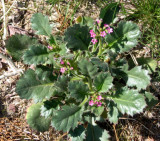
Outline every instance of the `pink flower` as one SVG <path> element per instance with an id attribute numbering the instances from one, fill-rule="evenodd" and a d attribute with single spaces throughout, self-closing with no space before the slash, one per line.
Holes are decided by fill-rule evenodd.
<path id="1" fill-rule="evenodd" d="M 90 102 L 89 100 L 89 105 L 92 106 L 94 105 L 94 103 L 92 99 Z"/>
<path id="2" fill-rule="evenodd" d="M 107 36 L 106 35 L 106 32 L 104 31 L 102 32 L 101 32 L 100 36 L 103 37 Z"/>
<path id="3" fill-rule="evenodd" d="M 54 48 L 51 46 L 46 47 L 51 50 L 52 49 Z"/>
<path id="4" fill-rule="evenodd" d="M 109 28 L 111 27 L 107 28 L 107 30 L 109 34 L 113 32 L 113 28 Z"/>
<path id="5" fill-rule="evenodd" d="M 98 104 L 98 101 L 97 101 L 93 104 Z"/>
<path id="6" fill-rule="evenodd" d="M 91 41 L 94 45 L 97 41 L 97 39 L 92 39 Z"/>
<path id="7" fill-rule="evenodd" d="M 89 34 L 90 32 L 90 34 L 95 32 L 92 30 L 94 29 L 90 30 Z"/>
<path id="8" fill-rule="evenodd" d="M 73 67 L 71 67 L 70 70 L 73 70 Z"/>
<path id="9" fill-rule="evenodd" d="M 100 95 L 96 98 L 99 100 L 103 99 L 102 98 L 102 96 Z"/>
<path id="10" fill-rule="evenodd" d="M 100 103 L 99 101 L 97 105 L 98 107 L 102 105 L 101 101 Z"/>
<path id="11" fill-rule="evenodd" d="M 96 21 L 99 25 L 102 21 L 102 19 L 96 19 Z"/>
<path id="12" fill-rule="evenodd" d="M 69 64 L 71 63 L 67 62 L 68 65 L 71 65 Z"/>
<path id="13" fill-rule="evenodd" d="M 66 67 L 65 69 L 64 67 L 60 69 L 60 72 L 63 73 L 66 71 Z"/>
<path id="14" fill-rule="evenodd" d="M 104 24 L 105 29 L 106 28 L 110 26 L 108 24 Z"/>
<path id="15" fill-rule="evenodd" d="M 95 38 L 96 36 L 96 35 L 94 32 L 89 34 L 92 36 L 90 37 Z"/>
<path id="16" fill-rule="evenodd" d="M 60 64 L 64 64 L 64 62 L 65 61 L 61 60 Z"/>

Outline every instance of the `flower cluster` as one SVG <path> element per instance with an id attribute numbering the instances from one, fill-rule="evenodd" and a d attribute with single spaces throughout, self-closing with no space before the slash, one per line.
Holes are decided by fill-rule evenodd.
<path id="1" fill-rule="evenodd" d="M 50 50 L 52 50 L 54 48 L 51 46 L 46 47 Z"/>
<path id="2" fill-rule="evenodd" d="M 113 32 L 113 30 L 108 24 L 104 24 L 104 27 L 103 28 L 99 28 L 101 27 L 102 19 L 97 19 L 96 22 L 98 25 L 97 29 L 99 30 L 99 33 L 96 34 L 92 28 L 90 31 L 90 37 L 92 38 L 91 42 L 94 44 L 96 44 L 98 42 L 96 38 L 96 36 L 100 36 L 104 38 L 107 34 L 108 33 L 109 34 Z"/>
<path id="3" fill-rule="evenodd" d="M 103 99 L 101 95 L 94 97 L 91 98 L 93 99 L 89 101 L 89 105 L 91 106 L 96 105 L 99 107 L 100 106 L 102 106 L 102 101 L 101 100 Z"/>
<path id="4" fill-rule="evenodd" d="M 60 71 L 62 74 L 66 72 L 65 71 L 69 70 L 73 70 L 73 67 L 71 67 L 69 62 L 64 62 L 66 61 L 62 60 L 61 59 L 60 64 L 64 67 L 60 68 Z"/>

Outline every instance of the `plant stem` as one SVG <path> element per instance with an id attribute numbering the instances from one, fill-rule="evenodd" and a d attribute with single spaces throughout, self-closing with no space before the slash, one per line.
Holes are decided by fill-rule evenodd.
<path id="1" fill-rule="evenodd" d="M 96 45 L 94 44 L 92 49 L 92 53 L 96 51 Z"/>
<path id="2" fill-rule="evenodd" d="M 81 104 L 78 106 L 81 107 L 88 101 L 88 98 L 86 96 L 85 98 Z"/>
<path id="3" fill-rule="evenodd" d="M 100 38 L 99 41 L 99 51 L 97 56 L 101 56 L 102 52 L 102 43 Z"/>
<path id="4" fill-rule="evenodd" d="M 92 90 L 92 80 L 90 78 L 86 78 L 88 79 L 89 89 Z"/>

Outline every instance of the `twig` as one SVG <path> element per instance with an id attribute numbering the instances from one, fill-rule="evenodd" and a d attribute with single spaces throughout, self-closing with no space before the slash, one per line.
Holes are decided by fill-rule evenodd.
<path id="1" fill-rule="evenodd" d="M 0 76 L 0 79 L 7 77 L 9 77 L 20 73 L 24 71 L 21 69 L 16 68 L 16 67 L 12 60 L 8 58 L 1 53 L 0 54 L 0 58 L 1 58 L 7 61 L 8 65 L 9 65 L 13 72 L 8 73 L 4 73 L 4 74 Z"/>
<path id="2" fill-rule="evenodd" d="M 13 7 L 14 5 L 17 1 L 18 0 L 15 0 L 10 7 L 5 14 L 6 15 L 4 15 L 0 18 L 0 22 L 4 17 L 5 16 L 10 12 L 10 11 Z"/>
<path id="3" fill-rule="evenodd" d="M 60 139 L 61 139 L 68 134 L 67 132 L 62 135 L 63 136 L 57 137 L 59 138 L 55 141 L 60 141 Z"/>
<path id="4" fill-rule="evenodd" d="M 119 138 L 118 138 L 115 126 L 115 124 L 113 124 L 113 128 L 115 133 L 116 139 L 116 141 L 119 141 Z"/>
<path id="5" fill-rule="evenodd" d="M 6 39 L 7 33 L 7 31 L 6 18 L 5 13 L 6 15 L 5 6 L 4 0 L 1 0 L 2 5 L 3 9 L 3 25 L 4 29 L 3 36 L 3 41 L 7 40 Z M 4 43 L 5 45 L 5 42 Z"/>
<path id="6" fill-rule="evenodd" d="M 124 117 L 118 119 L 124 119 L 133 120 L 138 122 L 146 129 L 153 135 L 156 135 L 144 125 L 140 122 L 134 119 L 130 118 L 122 118 Z"/>
<path id="7" fill-rule="evenodd" d="M 138 63 L 134 55 L 130 53 L 129 53 L 135 65 L 138 66 Z"/>

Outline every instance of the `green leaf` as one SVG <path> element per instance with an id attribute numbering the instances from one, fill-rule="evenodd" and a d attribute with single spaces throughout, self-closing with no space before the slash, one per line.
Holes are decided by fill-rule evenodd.
<path id="1" fill-rule="evenodd" d="M 68 135 L 71 137 L 72 141 L 83 141 L 85 138 L 85 129 L 82 125 L 78 125 L 79 126 L 74 129 L 75 130 L 70 130 Z"/>
<path id="2" fill-rule="evenodd" d="M 158 62 L 154 59 L 148 57 L 146 58 L 142 57 L 140 58 L 136 58 L 137 61 L 139 65 L 141 65 L 149 71 L 149 73 L 152 73 L 156 71 L 157 63 Z M 129 63 L 130 67 L 131 67 L 135 66 L 133 61 L 130 61 L 130 65 Z"/>
<path id="3" fill-rule="evenodd" d="M 78 63 L 78 67 L 80 68 L 80 72 L 85 75 L 87 76 L 91 76 L 89 77 L 94 78 L 98 71 L 97 67 L 95 66 L 90 62 L 84 59 L 82 60 Z"/>
<path id="4" fill-rule="evenodd" d="M 66 92 L 68 88 L 66 87 L 68 87 L 68 83 L 70 79 L 68 76 L 61 75 L 55 83 L 55 85 L 58 90 L 58 91 L 62 92 Z"/>
<path id="5" fill-rule="evenodd" d="M 40 114 L 40 109 L 42 105 L 42 103 L 36 103 L 38 104 L 33 104 L 32 106 L 28 108 L 27 114 L 26 116 L 27 122 L 31 128 L 32 128 L 41 132 L 47 131 L 49 129 L 51 121 L 51 119 L 49 118 L 42 117 Z"/>
<path id="6" fill-rule="evenodd" d="M 93 106 L 92 108 L 91 106 L 91 112 L 97 116 L 97 117 L 100 116 L 101 116 L 102 112 L 103 114 L 104 108 L 103 106 L 97 107 Z"/>
<path id="7" fill-rule="evenodd" d="M 39 102 L 43 100 L 45 98 L 49 99 L 53 94 L 55 90 L 54 86 L 53 88 L 53 83 L 49 78 L 46 80 L 40 80 L 37 76 L 35 72 L 33 70 L 29 69 L 30 70 L 27 70 L 24 74 L 18 81 L 16 85 L 16 91 L 22 99 L 31 99 L 33 98 L 35 102 Z"/>
<path id="8" fill-rule="evenodd" d="M 33 15 L 31 19 L 32 27 L 33 30 L 35 30 L 37 35 L 41 35 L 50 36 L 52 32 L 52 28 L 50 24 L 49 23 L 48 17 L 41 14 L 41 13 L 37 13 Z"/>
<path id="9" fill-rule="evenodd" d="M 90 120 L 92 120 L 92 124 L 88 123 L 87 131 L 86 132 L 86 137 L 87 135 L 86 140 L 87 141 L 108 141 L 110 136 L 109 135 L 107 131 L 101 128 L 95 123 L 93 118 Z"/>
<path id="10" fill-rule="evenodd" d="M 112 32 L 114 33 L 108 34 L 107 34 L 106 38 L 105 38 L 108 43 L 108 45 L 113 52 L 120 53 L 127 52 L 137 45 L 137 40 L 140 36 L 140 32 L 139 27 L 135 24 L 129 21 L 130 22 L 123 21 L 119 23 L 117 28 Z"/>
<path id="11" fill-rule="evenodd" d="M 51 99 L 53 100 L 48 101 L 50 100 L 45 101 L 44 104 L 43 106 L 42 104 L 41 111 L 41 115 L 45 117 L 46 118 L 51 117 L 56 115 L 57 113 L 56 114 L 57 110 L 59 110 L 60 109 L 58 105 L 62 103 L 58 100 L 60 99 Z"/>
<path id="12" fill-rule="evenodd" d="M 48 60 L 50 55 L 52 55 L 53 57 L 54 52 L 49 52 L 49 51 L 46 47 L 42 45 L 38 45 L 38 46 L 36 45 L 34 45 L 30 47 L 29 50 L 26 51 L 23 56 L 24 63 L 27 64 L 31 65 L 32 64 L 37 65 L 46 63 Z"/>
<path id="13" fill-rule="evenodd" d="M 144 94 L 146 98 L 146 102 L 148 107 L 150 108 L 154 106 L 158 103 L 158 99 L 152 94 L 148 92 L 144 92 L 146 93 Z"/>
<path id="14" fill-rule="evenodd" d="M 141 68 L 141 66 L 137 66 L 132 69 L 128 71 L 125 71 L 126 75 L 125 77 L 124 75 L 124 80 L 125 80 L 128 86 L 136 86 L 138 90 L 145 89 L 146 89 L 146 88 L 150 83 L 151 78 L 150 77 L 148 74 L 148 71 Z"/>
<path id="15" fill-rule="evenodd" d="M 16 35 L 11 36 L 6 42 L 6 47 L 9 52 L 9 53 L 13 58 L 14 59 L 18 61 L 20 61 L 22 56 L 26 50 L 27 50 L 29 46 L 36 44 L 38 44 L 38 40 L 37 40 L 34 38 L 30 38 L 29 36 L 16 34 Z"/>
<path id="16" fill-rule="evenodd" d="M 80 22 L 78 22 L 82 25 L 86 25 L 91 28 L 95 27 L 94 26 L 94 21 L 91 17 L 83 16 L 82 15 Z M 79 18 L 80 18 L 80 17 L 79 16 Z"/>
<path id="17" fill-rule="evenodd" d="M 116 104 L 114 104 L 114 103 L 110 101 L 108 104 L 108 106 L 107 106 L 109 111 L 108 111 L 107 115 L 108 119 L 111 123 L 117 124 L 118 123 L 119 113 L 118 109 L 117 108 Z"/>
<path id="18" fill-rule="evenodd" d="M 51 82 L 56 80 L 57 78 L 57 76 L 53 76 L 53 69 L 46 66 L 37 66 L 35 72 L 39 80 L 47 81 L 51 81 Z"/>
<path id="19" fill-rule="evenodd" d="M 86 26 L 80 26 L 79 24 L 75 24 L 73 27 L 69 27 L 65 33 L 65 39 L 64 39 L 67 43 L 67 48 L 69 48 L 69 49 L 74 51 L 77 50 L 88 50 L 88 46 L 89 46 L 91 40 L 89 32 L 89 28 Z"/>
<path id="20" fill-rule="evenodd" d="M 110 73 L 102 73 L 104 72 L 100 73 L 95 77 L 94 82 L 94 86 L 96 87 L 97 91 L 101 92 L 103 92 L 101 93 L 106 92 L 110 89 L 112 89 L 110 88 L 114 85 L 112 84 L 113 78 Z"/>
<path id="21" fill-rule="evenodd" d="M 69 82 L 68 87 L 68 89 L 71 95 L 71 97 L 75 98 L 77 101 L 82 101 L 88 93 L 89 89 L 88 87 L 84 82 L 80 81 L 71 81 L 73 82 Z"/>
<path id="22" fill-rule="evenodd" d="M 126 87 L 123 88 L 118 90 L 115 95 L 113 95 L 110 97 L 114 102 L 115 103 L 117 104 L 117 107 L 122 114 L 128 113 L 126 114 L 133 116 L 134 114 L 142 112 L 143 110 L 146 106 L 145 100 L 143 95 L 138 93 L 138 91 L 136 90 L 131 90 Z"/>
<path id="23" fill-rule="evenodd" d="M 119 4 L 117 3 L 111 3 L 108 5 L 107 3 L 107 6 L 101 9 L 100 14 L 100 18 L 103 19 L 103 23 L 101 24 L 111 24 L 115 18 L 120 9 Z"/>
<path id="24" fill-rule="evenodd" d="M 56 128 L 58 130 L 63 130 L 65 132 L 69 131 L 70 129 L 74 130 L 78 125 L 78 121 L 81 121 L 82 119 L 83 110 L 84 110 L 82 106 L 82 108 L 75 105 L 71 105 L 71 106 L 66 105 L 62 107 L 62 110 L 58 111 L 57 110 L 57 115 L 53 117 L 52 122 L 52 126 Z"/>
<path id="25" fill-rule="evenodd" d="M 91 59 L 92 64 L 98 67 L 99 71 L 107 72 L 108 70 L 108 64 L 104 62 L 102 62 L 99 58 L 93 57 Z"/>

